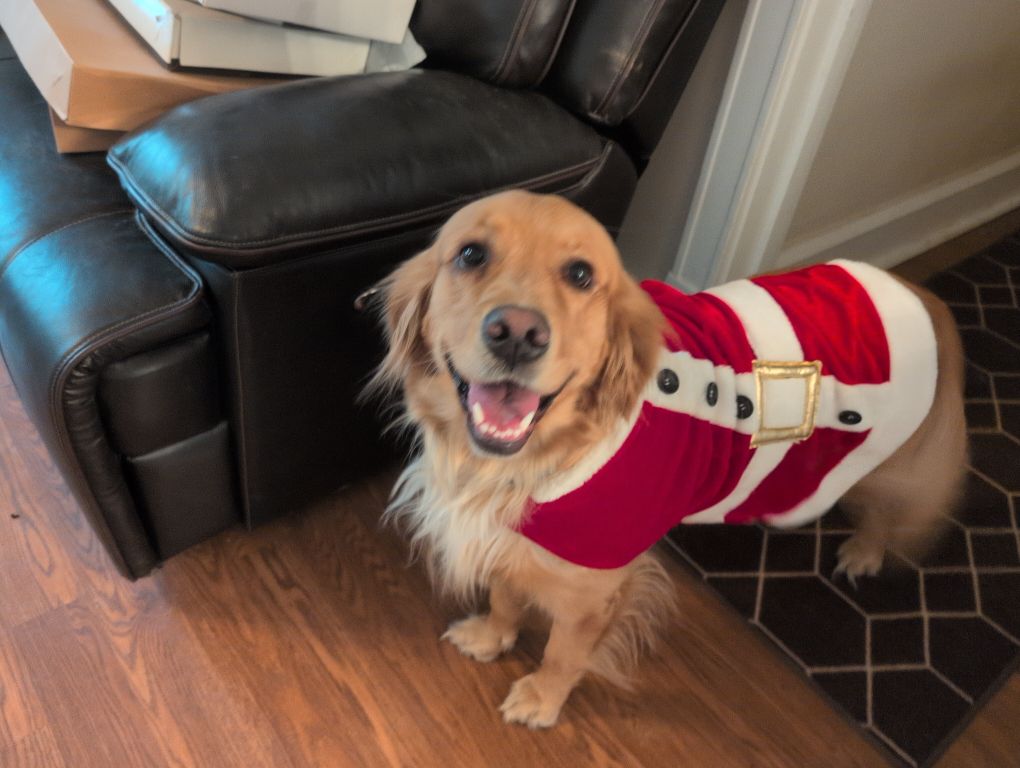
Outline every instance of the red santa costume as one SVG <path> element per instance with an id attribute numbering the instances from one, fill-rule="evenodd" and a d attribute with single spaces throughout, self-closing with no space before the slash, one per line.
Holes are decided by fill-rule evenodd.
<path id="1" fill-rule="evenodd" d="M 579 464 L 537 491 L 519 532 L 560 558 L 591 568 L 617 568 L 629 563 L 678 523 L 741 523 L 759 520 L 778 526 L 795 526 L 819 517 L 859 480 L 899 448 L 919 426 L 933 403 L 937 370 L 935 335 L 929 316 L 916 295 L 882 271 L 861 263 L 838 261 L 785 274 L 738 281 L 689 296 L 659 282 L 642 283 L 675 332 L 666 339 L 656 371 L 633 414 Z"/>

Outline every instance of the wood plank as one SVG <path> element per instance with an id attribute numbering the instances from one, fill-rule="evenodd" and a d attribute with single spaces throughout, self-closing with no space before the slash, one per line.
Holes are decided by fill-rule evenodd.
<path id="1" fill-rule="evenodd" d="M 228 686 L 212 666 L 192 632 L 189 617 L 158 593 L 158 583 L 142 581 L 149 589 L 138 591 L 138 599 L 120 615 L 109 615 L 74 604 L 67 608 L 75 633 L 103 639 L 104 667 L 119 667 L 127 680 L 133 697 L 123 705 L 142 708 L 154 731 L 171 746 L 182 765 L 223 766 L 245 766 L 249 768 L 283 768 L 290 765 L 255 697 L 249 691 Z"/>
<path id="2" fill-rule="evenodd" d="M 229 534 L 198 548 L 203 557 L 187 557 L 169 565 L 157 576 L 163 589 L 181 612 L 189 617 L 199 647 L 206 653 L 214 670 L 231 690 L 250 690 L 261 704 L 277 737 L 282 741 L 295 766 L 327 764 L 337 755 L 344 755 L 351 765 L 390 765 L 385 744 L 377 743 L 372 716 L 379 716 L 371 703 L 369 683 L 346 667 L 339 648 L 334 662 L 318 637 L 307 631 L 300 616 L 313 614 L 302 587 L 290 574 L 290 564 L 276 559 L 272 547 L 259 546 L 256 539 L 240 534 Z"/>
<path id="3" fill-rule="evenodd" d="M 30 678 L 39 709 L 43 710 L 52 738 L 67 765 L 101 768 L 118 765 L 283 768 L 291 765 L 252 695 L 228 687 L 209 665 L 187 628 L 187 621 L 157 598 L 147 606 L 140 601 L 116 622 L 108 622 L 98 610 L 75 603 L 27 622 L 11 632 L 12 641 L 22 650 L 23 672 Z M 12 747 L 23 751 L 26 744 L 16 741 Z"/>
<path id="4" fill-rule="evenodd" d="M 1013 674 L 1003 687 L 979 712 L 965 731 L 951 746 L 937 763 L 938 768 L 955 768 L 959 766 L 985 766 L 999 768 L 1020 768 L 1020 737 L 1017 732 L 1017 724 L 1020 719 L 1020 674 Z"/>
<path id="5" fill-rule="evenodd" d="M 32 737 L 35 733 L 44 729 L 46 725 L 44 713 L 39 709 L 18 647 L 10 636 L 0 628 L 0 751 Z"/>
<path id="6" fill-rule="evenodd" d="M 65 579 L 57 579 L 58 586 L 51 591 L 57 596 L 53 600 L 45 586 L 55 572 L 70 573 L 70 567 L 58 567 L 54 552 L 60 545 L 41 528 L 37 520 L 44 516 L 45 480 L 51 476 L 27 465 L 25 453 L 37 451 L 38 434 L 30 424 L 22 409 L 5 367 L 0 364 L 0 564 L 0 627 L 11 626 L 39 615 L 64 599 L 73 599 L 74 593 Z M 56 485 L 63 486 L 58 476 Z"/>
<path id="7" fill-rule="evenodd" d="M 180 746 L 171 734 L 161 733 L 147 718 L 123 672 L 111 660 L 107 638 L 88 630 L 75 627 L 67 611 L 54 610 L 11 630 L 10 635 L 22 651 L 23 662 L 58 747 L 68 765 L 95 768 L 118 765 L 159 766 L 184 765 Z"/>
<path id="8" fill-rule="evenodd" d="M 6 768 L 68 768 L 49 728 L 44 728 L 6 747 L 0 747 L 0 764 Z"/>

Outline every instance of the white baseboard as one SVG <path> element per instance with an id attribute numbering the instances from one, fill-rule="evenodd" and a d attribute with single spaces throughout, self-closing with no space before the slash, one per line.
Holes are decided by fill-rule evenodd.
<path id="1" fill-rule="evenodd" d="M 984 167 L 896 201 L 865 216 L 784 247 L 771 268 L 778 268 L 843 258 L 865 261 L 879 267 L 889 268 L 983 224 L 1020 206 L 1020 151 Z"/>

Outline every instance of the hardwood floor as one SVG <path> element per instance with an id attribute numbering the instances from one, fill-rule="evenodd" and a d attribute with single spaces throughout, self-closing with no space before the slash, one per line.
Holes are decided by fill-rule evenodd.
<path id="1" fill-rule="evenodd" d="M 516 766 L 800 765 L 882 766 L 882 757 L 698 582 L 676 569 L 686 619 L 673 630 L 661 655 L 648 661 L 642 689 L 631 697 L 588 682 L 573 697 L 557 730 L 536 733 L 502 724 L 496 711 L 511 682 L 531 668 L 540 651 L 537 634 L 526 637 L 520 650 L 488 666 L 468 660 L 437 638 L 456 611 L 435 601 L 420 569 L 406 566 L 406 552 L 398 537 L 376 525 L 391 480 L 386 477 L 355 487 L 303 515 L 247 533 L 237 529 L 175 558 L 151 577 L 132 584 L 118 577 L 85 524 L 19 403 L 5 370 L 0 385 L 0 761 L 5 768 L 148 766 L 294 766 Z"/>
<path id="2" fill-rule="evenodd" d="M 673 565 L 684 616 L 656 656 L 648 660 L 638 692 L 630 696 L 588 681 L 571 698 L 556 729 L 537 733 L 502 724 L 496 710 L 512 681 L 532 668 L 541 651 L 539 633 L 528 633 L 517 650 L 487 666 L 468 660 L 437 638 L 458 610 L 435 601 L 419 567 L 408 567 L 401 539 L 378 526 L 391 475 L 353 487 L 311 511 L 249 533 L 236 529 L 177 557 L 151 577 L 132 584 L 118 577 L 85 522 L 24 413 L 5 370 L 0 365 L 0 766 L 7 768 L 143 768 L 168 766 L 296 768 L 342 766 L 566 766 L 885 766 L 883 755 L 700 582 Z M 1012 678 L 941 761 L 940 766 L 1020 766 L 1020 677 Z"/>

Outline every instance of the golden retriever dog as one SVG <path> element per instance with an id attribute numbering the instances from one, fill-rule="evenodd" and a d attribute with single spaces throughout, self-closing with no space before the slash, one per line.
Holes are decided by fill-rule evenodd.
<path id="1" fill-rule="evenodd" d="M 645 387 L 654 380 L 667 326 L 662 313 L 624 269 L 611 237 L 591 216 L 562 198 L 510 191 L 472 203 L 451 217 L 428 249 L 404 263 L 379 286 L 378 296 L 389 349 L 369 388 L 402 392 L 405 422 L 419 437 L 417 454 L 397 484 L 388 514 L 405 524 L 437 587 L 470 602 L 487 599 L 487 610 L 452 623 L 442 637 L 472 658 L 488 662 L 514 646 L 525 610 L 536 609 L 552 622 L 540 668 L 515 682 L 500 709 L 505 720 L 534 728 L 554 725 L 569 694 L 588 671 L 626 686 L 637 658 L 672 611 L 674 589 L 661 564 L 647 551 L 620 567 L 588 567 L 565 560 L 518 533 L 540 488 L 583 464 L 594 449 L 634 414 Z M 962 352 L 952 317 L 942 303 L 921 288 L 910 287 L 930 316 L 937 341 L 937 376 L 931 408 L 911 437 L 844 496 L 841 503 L 857 520 L 858 532 L 840 550 L 840 568 L 852 577 L 878 572 L 886 548 L 908 546 L 926 539 L 957 497 L 965 459 Z"/>

